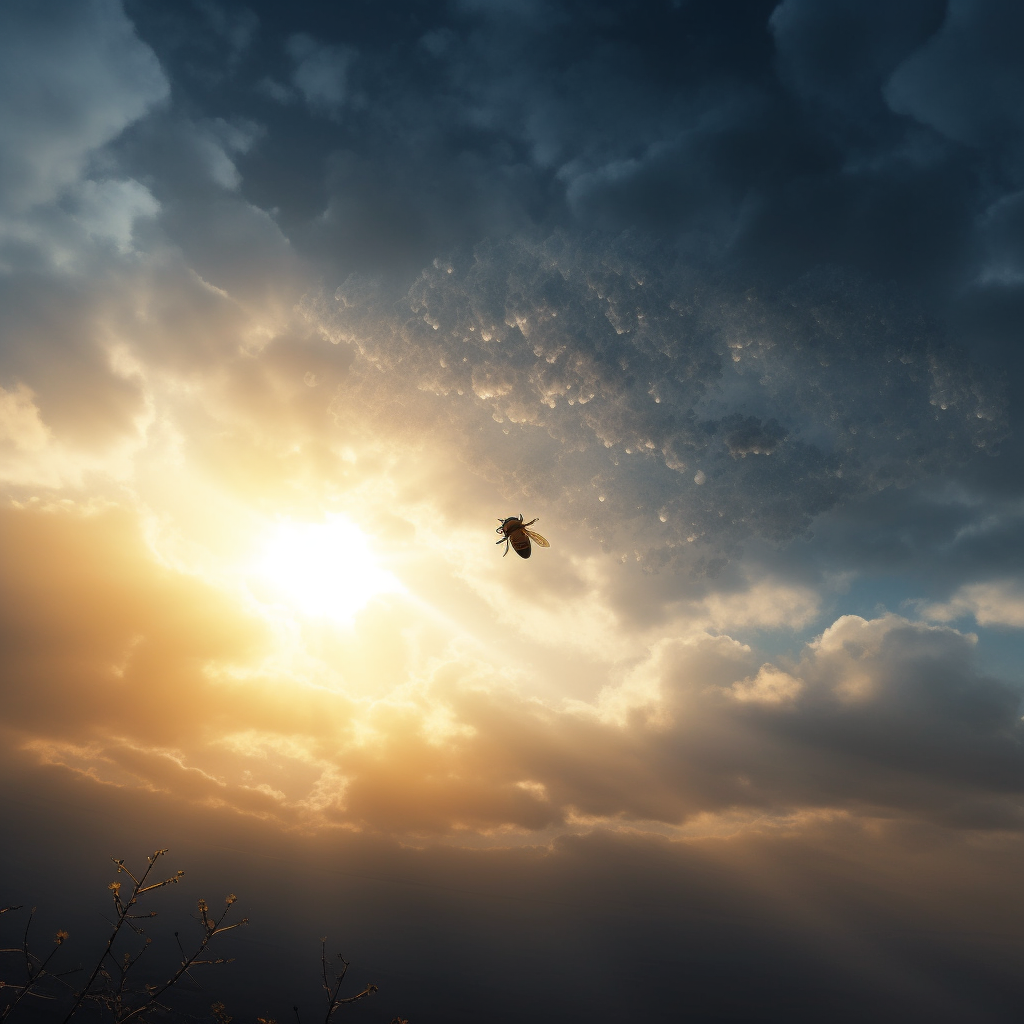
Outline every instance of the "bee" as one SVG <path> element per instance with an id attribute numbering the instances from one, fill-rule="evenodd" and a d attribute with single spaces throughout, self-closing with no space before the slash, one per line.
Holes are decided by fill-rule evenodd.
<path id="1" fill-rule="evenodd" d="M 506 543 L 506 548 L 503 557 L 508 553 L 509 543 L 521 558 L 529 558 L 531 554 L 531 539 L 540 546 L 546 548 L 550 546 L 548 541 L 542 536 L 527 528 L 538 521 L 536 518 L 528 523 L 523 523 L 523 514 L 518 517 L 509 517 L 500 521 L 501 525 L 497 528 L 496 532 L 503 535 L 496 544 Z"/>

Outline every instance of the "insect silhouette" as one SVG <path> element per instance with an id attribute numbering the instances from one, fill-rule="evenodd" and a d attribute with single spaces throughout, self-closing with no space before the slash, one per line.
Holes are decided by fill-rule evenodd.
<path id="1" fill-rule="evenodd" d="M 544 548 L 551 546 L 543 536 L 527 528 L 539 520 L 536 518 L 528 523 L 523 523 L 523 514 L 518 517 L 510 517 L 503 519 L 496 532 L 503 535 L 496 544 L 506 543 L 506 548 L 503 557 L 508 553 L 509 543 L 521 558 L 529 558 L 531 554 L 531 539 Z"/>

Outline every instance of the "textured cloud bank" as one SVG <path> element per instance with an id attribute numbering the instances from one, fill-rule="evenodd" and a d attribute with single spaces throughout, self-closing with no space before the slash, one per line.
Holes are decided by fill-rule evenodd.
<path id="1" fill-rule="evenodd" d="M 486 660 L 464 656 L 425 667 L 410 661 L 407 614 L 377 623 L 368 612 L 357 635 L 339 643 L 337 655 L 350 673 L 347 685 L 289 675 L 274 660 L 270 627 L 209 587 L 153 565 L 143 546 L 125 547 L 125 520 L 116 514 L 20 511 L 4 515 L 5 730 L 10 742 L 105 782 L 147 789 L 296 825 L 332 824 L 405 836 L 512 829 L 538 832 L 602 820 L 680 825 L 736 811 L 787 814 L 805 808 L 841 808 L 869 814 L 898 814 L 975 827 L 1016 828 L 1020 820 L 1019 690 L 979 674 L 973 663 L 973 638 L 947 628 L 918 625 L 896 617 L 840 619 L 790 663 L 777 665 L 725 636 L 663 641 L 592 703 L 517 695 Z M 361 648 L 383 643 L 396 647 L 393 688 L 382 699 L 352 696 Z M 403 662 L 421 678 L 403 682 Z M 41 621 L 48 641 L 37 643 Z"/>
<path id="2" fill-rule="evenodd" d="M 805 531 L 816 516 L 853 497 L 908 483 L 984 454 L 1005 432 L 998 385 L 941 339 L 923 317 L 909 313 L 883 292 L 832 274 L 814 275 L 785 290 L 732 288 L 621 239 L 575 243 L 558 235 L 542 244 L 485 244 L 464 260 L 435 261 L 394 313 L 374 299 L 373 290 L 353 280 L 310 311 L 333 341 L 353 343 L 372 368 L 370 387 L 412 403 L 414 389 L 437 396 L 435 419 L 454 418 L 460 457 L 489 467 L 505 491 L 536 495 L 593 528 L 598 539 L 618 545 L 626 533 L 651 567 L 669 563 L 693 541 L 711 542 L 715 554 L 749 536 L 784 542 Z M 505 444 L 481 414 L 504 426 Z"/>

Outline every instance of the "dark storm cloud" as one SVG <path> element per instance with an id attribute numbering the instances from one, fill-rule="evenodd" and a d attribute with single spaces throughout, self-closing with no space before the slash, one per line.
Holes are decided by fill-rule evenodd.
<path id="1" fill-rule="evenodd" d="M 380 307 L 372 289 L 353 281 L 311 313 L 336 338 L 354 344 L 392 392 L 431 392 L 444 402 L 444 417 L 482 425 L 483 433 L 463 432 L 464 457 L 494 465 L 507 492 L 530 475 L 532 493 L 593 526 L 599 539 L 609 541 L 626 526 L 653 568 L 698 539 L 727 549 L 745 535 L 785 542 L 805 530 L 815 517 L 852 498 L 910 482 L 986 453 L 1004 434 L 1001 392 L 989 373 L 964 359 L 927 320 L 888 294 L 832 272 L 809 276 L 781 293 L 711 284 L 701 271 L 620 240 L 598 239 L 579 245 L 557 235 L 546 242 L 483 245 L 468 259 L 441 260 L 423 275 L 397 313 Z M 552 452 L 538 465 L 536 447 Z"/>
<path id="2" fill-rule="evenodd" d="M 449 393 L 500 390 L 488 400 L 504 419 L 541 423 L 567 444 L 611 441 L 632 453 L 617 466 L 588 448 L 575 459 L 594 490 L 627 490 L 642 508 L 675 524 L 651 538 L 633 521 L 634 548 L 646 550 L 736 522 L 736 531 L 785 540 L 846 499 L 939 472 L 985 476 L 974 442 L 984 438 L 987 452 L 1004 432 L 996 366 L 968 366 L 955 349 L 976 350 L 1004 297 L 972 293 L 973 282 L 1017 289 L 1014 222 L 1020 179 L 995 130 L 967 139 L 942 125 L 1012 75 L 1012 54 L 975 69 L 974 99 L 922 91 L 928 74 L 952 82 L 997 31 L 1008 37 L 1012 12 L 1004 3 L 947 8 L 940 3 L 813 5 L 791 0 L 728 11 L 701 2 L 633 11 L 566 4 L 458 5 L 436 10 L 352 4 L 342 16 L 322 7 L 306 7 L 293 19 L 259 4 L 249 54 L 213 94 L 194 70 L 217 36 L 149 32 L 150 26 L 200 18 L 183 7 L 165 15 L 135 7 L 141 32 L 187 85 L 191 104 L 228 121 L 242 110 L 259 132 L 234 158 L 242 197 L 274 214 L 291 244 L 337 282 L 355 268 L 399 290 L 435 255 L 462 273 L 472 259 L 476 278 L 454 287 L 488 293 L 487 314 L 502 331 L 516 299 L 496 297 L 506 277 L 539 275 L 524 263 L 545 264 L 552 226 L 585 261 L 634 261 L 630 272 L 662 284 L 662 308 L 695 291 L 726 307 L 679 314 L 673 352 L 652 358 L 636 351 L 634 334 L 599 337 L 593 326 L 607 321 L 595 297 L 592 324 L 571 323 L 566 359 L 580 357 L 579 380 L 562 379 L 556 364 L 524 381 L 541 361 L 525 343 L 471 359 L 478 380 L 457 380 L 462 356 L 440 369 L 440 344 L 403 327 L 391 353 L 407 368 L 438 360 L 417 382 Z M 715 398 L 714 376 L 732 330 L 764 334 L 760 355 L 769 384 L 726 373 L 744 386 Z M 165 223 L 201 266 L 212 246 L 188 244 L 202 235 L 209 204 L 169 213 Z M 702 488 L 679 493 L 679 472 L 634 453 L 650 443 L 667 464 L 708 456 Z M 572 413 L 544 408 L 555 377 L 586 400 L 603 373 L 606 392 Z M 626 257 L 594 227 L 663 240 Z M 524 471 L 503 451 L 496 472 L 510 492 L 523 487 Z M 430 314 L 444 288 L 433 282 L 414 316 Z M 385 327 L 365 317 L 363 335 L 394 331 L 385 303 Z M 665 394 L 655 411 L 645 394 L 658 376 Z M 716 343 L 693 343 L 694 321 L 701 320 Z M 542 307 L 529 285 L 523 297 L 528 312 Z M 502 451 L 502 437 L 487 435 L 488 452 Z M 570 483 L 561 500 L 582 502 Z M 551 481 L 533 492 L 560 495 Z M 975 400 L 985 420 L 970 422 Z M 624 358 L 631 370 L 607 372 Z M 973 315 L 957 313 L 965 297 Z"/>
<path id="3" fill-rule="evenodd" d="M 799 273 L 818 260 L 851 264 L 861 271 L 919 281 L 971 233 L 985 184 L 960 148 L 886 99 L 889 83 L 943 25 L 943 5 L 923 2 L 909 5 L 834 5 L 820 11 L 803 4 L 749 4 L 729 12 L 714 4 L 650 5 L 641 10 L 566 4 L 512 6 L 458 5 L 429 12 L 416 8 L 349 5 L 343 16 L 310 6 L 291 21 L 272 8 L 257 8 L 262 22 L 254 54 L 232 79 L 234 104 L 271 126 L 272 136 L 303 147 L 303 164 L 282 175 L 280 150 L 268 144 L 247 163 L 248 190 L 264 206 L 296 207 L 289 183 L 314 173 L 316 194 L 330 213 L 307 238 L 320 256 L 343 267 L 402 268 L 483 236 L 573 224 L 610 229 L 638 228 L 680 240 L 702 253 L 741 258 L 760 270 Z M 193 68 L 202 32 L 149 35 L 155 12 L 139 8 L 140 26 L 172 67 Z M 222 97 L 195 95 L 210 109 L 225 108 Z M 280 108 L 272 97 L 304 101 Z"/>
<path id="4" fill-rule="evenodd" d="M 320 45 L 308 35 L 297 34 L 288 41 L 286 49 L 294 64 L 292 83 L 313 110 L 335 117 L 339 116 L 344 105 L 349 98 L 347 84 L 348 66 L 353 56 L 343 48 Z"/>
<path id="5" fill-rule="evenodd" d="M 823 261 L 927 288 L 969 271 L 977 218 L 993 201 L 1014 193 L 1020 174 L 1002 158 L 1001 125 L 1012 136 L 1013 53 L 995 47 L 996 61 L 979 60 L 993 39 L 1013 39 L 1013 4 L 883 3 L 816 5 L 791 0 L 726 9 L 713 3 L 651 4 L 642 8 L 565 3 L 437 6 L 350 4 L 342 11 L 318 4 L 286 14 L 273 4 L 229 9 L 245 30 L 226 31 L 229 8 L 131 6 L 142 36 L 155 47 L 193 107 L 221 117 L 243 113 L 268 127 L 267 138 L 244 162 L 245 193 L 263 208 L 280 207 L 294 239 L 337 269 L 409 271 L 457 245 L 474 245 L 481 237 L 562 228 L 642 229 L 718 259 L 735 260 L 779 282 Z M 930 76 L 947 83 L 968 78 L 977 85 L 963 94 L 927 88 Z M 982 133 L 970 139 L 948 125 L 969 121 Z"/>
<path id="6" fill-rule="evenodd" d="M 1017 4 L 1002 2 L 973 3 L 968 0 L 950 0 L 941 29 L 897 69 L 886 88 L 886 99 L 897 112 L 910 114 L 955 141 L 1008 154 L 1019 160 L 1024 119 L 1012 95 L 1024 85 L 1024 74 L 1019 53 L 1012 41 L 1024 28 L 1024 15 Z"/>

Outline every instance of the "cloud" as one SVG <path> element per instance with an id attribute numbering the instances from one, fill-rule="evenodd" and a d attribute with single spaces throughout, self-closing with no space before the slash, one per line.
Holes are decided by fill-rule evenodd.
<path id="1" fill-rule="evenodd" d="M 655 823 L 670 829 L 739 812 L 789 814 L 812 808 L 995 828 L 1019 828 L 1019 691 L 976 671 L 973 639 L 947 627 L 928 627 L 891 616 L 872 621 L 844 615 L 790 663 L 766 657 L 728 637 L 694 633 L 687 639 L 661 639 L 640 662 L 624 665 L 592 700 L 529 695 L 510 683 L 499 664 L 456 644 L 440 658 L 417 659 L 408 606 L 364 612 L 357 631 L 328 640 L 333 662 L 346 666 L 341 680 L 311 645 L 298 660 L 283 657 L 271 620 L 224 588 L 157 565 L 123 512 L 66 509 L 4 511 L 2 629 L 7 641 L 3 682 L 7 741 L 33 757 L 112 785 L 146 789 L 262 817 L 287 827 L 339 827 L 401 836 L 546 834 L 581 821 Z"/>
<path id="2" fill-rule="evenodd" d="M 91 155 L 168 96 L 169 85 L 153 51 L 135 36 L 132 26 L 115 0 L 89 0 L 79 3 L 54 2 L 6 5 L 0 17 L 0 84 L 6 99 L 0 119 L 0 180 L 5 211 L 20 215 L 35 205 L 55 199 L 82 174 Z"/>
<path id="3" fill-rule="evenodd" d="M 980 219 L 979 232 L 987 257 L 979 273 L 978 283 L 984 286 L 994 286 L 998 288 L 1014 288 L 1024 283 L 1024 253 L 1020 244 L 1022 214 L 1024 214 L 1024 192 L 1018 191 L 1000 197 L 988 208 Z"/>
<path id="4" fill-rule="evenodd" d="M 824 7 L 804 0 L 784 0 L 773 9 L 769 23 L 775 41 L 781 78 L 809 105 L 825 107 L 840 122 L 831 126 L 832 133 L 851 142 L 851 129 L 865 132 L 877 127 L 884 102 L 883 88 L 896 68 L 941 28 L 945 5 L 929 0 L 916 0 L 896 6 L 875 0 L 861 4 L 847 0 Z"/>
<path id="5" fill-rule="evenodd" d="M 394 1017 L 661 1019 L 680 999 L 695 1018 L 1012 1019 L 1020 994 L 1005 954 L 1018 940 L 1013 888 L 1021 845 L 1020 683 L 986 673 L 998 643 L 972 625 L 1021 627 L 1020 407 L 1021 213 L 1016 9 L 958 2 L 579 5 L 558 0 L 290 9 L 286 4 L 16 2 L 0 11 L 0 361 L 0 790 L 10 834 L 0 878 L 62 886 L 86 847 L 104 857 L 158 844 L 195 849 L 203 869 L 245 861 L 248 892 L 299 972 L 294 908 L 314 939 L 345 919 L 376 970 L 439 951 L 428 968 L 394 968 L 385 988 L 411 994 Z M 276 525 L 325 524 L 333 514 L 350 519 L 405 590 L 368 603 L 348 626 L 299 611 L 255 571 Z M 524 563 L 494 546 L 497 515 L 534 514 L 553 545 Z M 236 1017 L 282 1016 L 263 995 L 291 964 L 271 953 L 238 987 Z M 923 622 L 886 615 L 911 593 Z"/>
<path id="6" fill-rule="evenodd" d="M 6 761 L 0 798 L 5 818 L 17 835 L 38 835 L 41 848 L 9 842 L 0 853 L 10 901 L 39 907 L 36 923 L 70 926 L 73 953 L 102 942 L 105 866 L 113 853 L 133 868 L 159 836 L 170 848 L 166 866 L 186 871 L 181 883 L 156 894 L 155 954 L 176 921 L 187 929 L 195 898 L 235 893 L 251 927 L 225 937 L 222 953 L 236 957 L 235 965 L 211 976 L 196 997 L 195 1012 L 207 1010 L 210 986 L 237 1016 L 305 1014 L 317 998 L 318 935 L 342 946 L 356 976 L 376 979 L 375 1013 L 431 1021 L 489 1010 L 491 1020 L 505 1024 L 528 1018 L 546 1022 L 582 1013 L 597 1021 L 667 1016 L 684 986 L 688 1010 L 695 1018 L 768 1016 L 796 1021 L 867 1016 L 891 1024 L 920 1015 L 948 1024 L 983 1014 L 993 1020 L 1011 1019 L 1016 1002 L 1019 907 L 1013 885 L 1022 852 L 1019 837 L 989 838 L 880 819 L 860 822 L 845 815 L 812 815 L 733 826 L 714 836 L 673 841 L 650 832 L 596 829 L 550 842 L 486 850 L 388 843 L 366 835 L 277 833 L 255 819 L 233 818 L 200 803 L 190 806 L 114 788 L 94 792 L 50 769 L 10 775 Z M 526 988 L 508 975 L 510 963 L 532 980 Z M 615 970 L 601 969 L 595 948 L 615 962 Z"/>
<path id="7" fill-rule="evenodd" d="M 897 289 L 880 288 L 845 270 L 818 271 L 777 288 L 740 269 L 721 270 L 636 231 L 615 237 L 568 227 L 556 232 L 503 232 L 484 170 L 515 165 L 508 210 L 533 188 L 523 183 L 542 166 L 584 220 L 599 221 L 620 184 L 624 211 L 642 176 L 696 154 L 706 186 L 716 190 L 726 134 L 746 132 L 759 102 L 731 89 L 633 157 L 597 146 L 566 161 L 469 146 L 456 161 L 465 172 L 444 194 L 467 209 L 481 195 L 478 221 L 466 212 L 460 232 L 498 225 L 492 240 L 440 255 L 406 290 L 400 276 L 349 276 L 340 289 L 307 292 L 304 324 L 292 314 L 314 263 L 341 272 L 316 253 L 316 232 L 362 225 L 350 238 L 394 233 L 394 248 L 408 254 L 444 238 L 399 161 L 379 161 L 380 134 L 359 148 L 346 141 L 323 164 L 330 195 L 314 230 L 289 232 L 266 207 L 260 159 L 276 127 L 247 118 L 164 110 L 156 87 L 81 143 L 103 173 L 81 158 L 60 199 L 31 222 L 44 250 L 73 252 L 74 260 L 9 272 L 3 413 L 5 480 L 21 487 L 81 486 L 91 472 L 131 484 L 131 500 L 182 530 L 201 516 L 173 491 L 207 495 L 206 520 L 233 487 L 254 504 L 286 494 L 297 507 L 327 493 L 333 473 L 373 510 L 387 506 L 402 530 L 419 521 L 469 537 L 494 500 L 530 502 L 565 535 L 563 559 L 489 589 L 473 560 L 453 556 L 453 576 L 475 596 L 480 622 L 529 637 L 549 657 L 601 665 L 567 706 L 510 688 L 494 658 L 436 651 L 412 670 L 410 647 L 383 614 L 374 637 L 396 658 L 372 710 L 360 694 L 324 685 L 326 659 L 299 687 L 325 721 L 351 720 L 331 741 L 271 697 L 280 664 L 264 670 L 229 643 L 188 681 L 189 698 L 219 715 L 240 694 L 236 661 L 262 695 L 224 745 L 123 722 L 123 733 L 34 735 L 52 759 L 103 763 L 157 789 L 208 777 L 208 798 L 241 808 L 249 797 L 282 821 L 324 819 L 366 829 L 430 831 L 563 827 L 574 815 L 678 822 L 739 807 L 851 806 L 858 800 L 934 813 L 926 752 L 894 798 L 813 764 L 820 790 L 780 777 L 772 759 L 831 730 L 871 761 L 857 710 L 893 692 L 886 666 L 912 630 L 868 663 L 844 666 L 834 684 L 822 682 L 821 647 L 795 663 L 702 633 L 808 629 L 825 603 L 802 568 L 781 571 L 770 555 L 839 510 L 977 462 L 1005 436 L 1006 412 L 994 370 L 973 363 Z M 308 36 L 290 37 L 295 88 L 320 112 L 352 112 L 349 49 Z M 160 634 L 157 612 L 120 632 L 104 619 L 106 659 L 133 678 L 153 640 L 124 661 L 134 637 Z M 709 766 L 707 741 L 679 726 L 681 701 L 729 752 L 751 744 L 732 778 Z M 954 634 L 938 631 L 921 643 L 948 649 L 964 681 L 997 702 L 998 684 L 980 681 Z M 775 30 L 784 61 L 804 53 L 794 4 L 779 13 Z M 206 594 L 230 635 L 263 626 L 216 593 Z M 466 36 L 453 32 L 433 58 L 453 75 L 467 67 Z M 488 93 L 477 123 L 493 133 L 513 80 Z M 456 159 L 427 126 L 430 182 Z M 421 107 L 400 90 L 380 93 L 401 124 Z M 720 208 L 746 224 L 745 188 L 725 186 Z M 281 756 L 281 772 L 244 778 L 234 759 L 259 764 Z M 614 784 L 587 748 L 606 750 L 630 785 Z M 360 54 L 359 75 L 380 83 L 384 65 Z M 175 662 L 155 688 L 171 693 L 186 669 Z M 542 142 L 542 121 L 523 118 L 514 130 Z M 159 591 L 146 557 L 136 551 L 133 571 Z M 691 761 L 660 748 L 667 735 L 691 751 Z M 343 647 L 365 676 L 368 647 Z M 399 778 L 421 779 L 414 796 L 401 796 Z M 907 655 L 907 678 L 926 670 Z M 281 731 L 264 724 L 272 706 Z"/>
<path id="8" fill-rule="evenodd" d="M 787 673 L 781 671 L 770 665 L 761 666 L 755 678 L 735 683 L 725 692 L 733 699 L 740 702 L 751 702 L 774 705 L 792 701 L 804 690 L 802 681 Z"/>
<path id="9" fill-rule="evenodd" d="M 294 63 L 292 82 L 313 110 L 336 116 L 350 99 L 350 92 L 348 84 L 349 66 L 354 56 L 350 49 L 322 44 L 305 34 L 296 34 L 289 39 L 286 46 L 287 53 Z"/>
<path id="10" fill-rule="evenodd" d="M 755 535 L 780 544 L 800 535 L 822 514 L 860 495 L 905 485 L 991 450 L 1004 431 L 999 388 L 920 318 L 886 293 L 837 274 L 817 274 L 780 293 L 714 287 L 684 262 L 667 262 L 624 239 L 596 243 L 558 234 L 542 243 L 512 242 L 483 245 L 467 258 L 438 259 L 396 306 L 371 284 L 352 279 L 331 298 L 306 304 L 311 319 L 333 339 L 355 345 L 376 389 L 385 386 L 434 424 L 450 417 L 480 426 L 452 435 L 465 460 L 488 468 L 512 495 L 529 479 L 529 494 L 553 503 L 614 548 L 628 529 L 633 553 L 652 568 L 706 556 L 706 565 L 744 537 Z M 434 413 L 424 395 L 437 397 Z"/>
<path id="11" fill-rule="evenodd" d="M 1006 626 L 1024 629 L 1024 589 L 1017 580 L 997 580 L 962 586 L 952 595 L 948 602 L 928 605 L 922 609 L 923 617 L 934 621 L 947 622 L 969 615 L 974 617 L 979 626 Z"/>
<path id="12" fill-rule="evenodd" d="M 722 588 L 704 598 L 703 607 L 709 624 L 712 628 L 726 632 L 755 628 L 799 630 L 811 623 L 819 612 L 819 594 L 807 587 L 793 586 L 768 579 L 761 580 L 742 590 L 730 592 Z"/>
<path id="13" fill-rule="evenodd" d="M 941 30 L 896 69 L 885 88 L 886 99 L 896 112 L 910 115 L 958 143 L 1019 149 L 1019 138 L 1024 122 L 1016 105 L 1009 99 L 1021 83 L 1020 62 L 1009 40 L 1024 27 L 1019 6 L 1000 0 L 979 3 L 954 0 L 949 4 Z"/>
<path id="14" fill-rule="evenodd" d="M 211 0 L 199 0 L 194 6 L 203 17 L 210 29 L 228 43 L 232 62 L 236 62 L 250 47 L 259 29 L 259 19 L 254 12 L 246 8 L 229 9 Z"/>
<path id="15" fill-rule="evenodd" d="M 91 236 L 113 242 L 120 254 L 131 252 L 136 219 L 151 218 L 156 216 L 161 208 L 147 188 L 136 181 L 130 179 L 122 181 L 82 181 L 77 190 L 77 219 Z"/>

